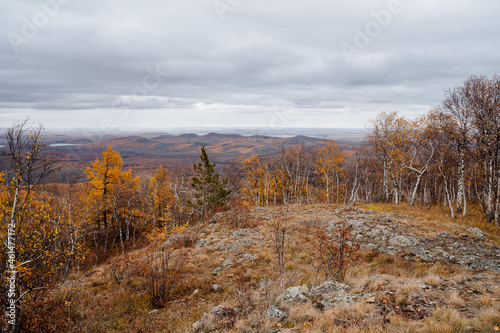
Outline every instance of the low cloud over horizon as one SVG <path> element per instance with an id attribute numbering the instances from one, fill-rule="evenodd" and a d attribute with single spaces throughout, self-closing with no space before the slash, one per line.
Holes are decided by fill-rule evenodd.
<path id="1" fill-rule="evenodd" d="M 260 2 L 244 0 L 186 1 L 178 2 L 115 0 L 96 1 L 44 0 L 37 2 L 21 0 L 0 4 L 0 123 L 0 127 L 6 127 L 16 118 L 27 116 L 52 128 L 132 128 L 151 129 L 183 127 L 361 127 L 381 111 L 397 111 L 410 117 L 421 115 L 441 102 L 444 90 L 460 85 L 469 75 L 498 75 L 500 46 L 498 41 L 500 2 L 491 0 L 399 1 L 364 0 L 353 2 L 314 0 L 296 3 L 280 0 Z"/>

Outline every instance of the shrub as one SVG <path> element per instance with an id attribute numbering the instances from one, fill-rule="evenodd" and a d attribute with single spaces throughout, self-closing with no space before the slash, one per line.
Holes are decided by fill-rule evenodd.
<path id="1" fill-rule="evenodd" d="M 164 249 L 158 253 L 149 256 L 147 262 L 145 271 L 146 285 L 146 289 L 151 298 L 150 303 L 153 308 L 163 308 L 167 302 L 171 300 L 174 293 L 175 289 L 180 287 L 183 281 L 183 278 L 186 272 L 184 268 L 186 260 L 186 255 L 182 253 L 174 256 L 171 251 Z"/>
<path id="2" fill-rule="evenodd" d="M 242 200 L 237 198 L 233 198 L 230 202 L 230 210 L 224 213 L 224 221 L 231 226 L 237 228 L 247 228 L 255 226 L 255 222 L 254 224 L 253 221 L 250 208 L 244 204 Z"/>
<path id="3" fill-rule="evenodd" d="M 318 227 L 315 232 L 314 244 L 310 254 L 310 263 L 318 274 L 322 274 L 326 280 L 332 280 L 343 281 L 346 273 L 349 266 L 360 257 L 359 246 L 359 242 L 353 237 L 349 223 L 342 219 L 337 225 L 334 231 L 330 231 L 323 227 Z"/>
<path id="4" fill-rule="evenodd" d="M 267 223 L 267 232 L 268 230 L 267 240 L 271 246 L 273 250 L 275 257 L 275 262 L 276 268 L 280 276 L 282 276 L 285 270 L 285 265 L 287 261 L 288 254 L 290 245 L 290 234 L 289 234 L 292 230 L 290 220 L 290 216 L 287 209 L 279 215 L 275 213 Z"/>

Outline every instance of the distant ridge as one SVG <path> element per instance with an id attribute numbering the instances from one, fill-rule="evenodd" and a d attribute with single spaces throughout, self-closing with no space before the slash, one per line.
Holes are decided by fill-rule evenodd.
<path id="1" fill-rule="evenodd" d="M 154 140 L 162 140 L 174 138 L 174 136 L 173 135 L 165 134 L 166 135 L 162 135 L 155 137 L 151 138 Z"/>
<path id="2" fill-rule="evenodd" d="M 288 138 L 284 139 L 282 143 L 288 145 L 301 145 L 299 144 L 314 145 L 323 142 L 323 139 L 309 137 L 301 135 L 290 138 Z"/>
<path id="3" fill-rule="evenodd" d="M 244 136 L 239 134 L 221 134 L 213 132 L 200 136 L 200 138 L 215 139 L 240 138 L 244 138 Z"/>
<path id="4" fill-rule="evenodd" d="M 185 133 L 187 134 L 182 134 L 174 137 L 176 138 L 180 138 L 191 139 L 195 139 L 199 137 L 199 135 L 194 133 Z"/>

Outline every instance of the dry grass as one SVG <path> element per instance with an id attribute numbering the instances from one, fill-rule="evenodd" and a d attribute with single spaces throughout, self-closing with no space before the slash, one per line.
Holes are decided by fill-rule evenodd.
<path id="1" fill-rule="evenodd" d="M 313 286 L 325 282 L 313 270 L 307 256 L 311 246 L 310 230 L 325 223 L 331 215 L 332 205 L 290 206 L 292 232 L 290 238 L 290 258 L 281 277 L 275 274 L 273 259 L 274 249 L 257 235 L 255 241 L 237 251 L 218 250 L 218 247 L 231 246 L 236 242 L 231 233 L 238 229 L 228 223 L 197 227 L 195 239 L 208 239 L 207 246 L 194 247 L 190 241 L 176 244 L 174 251 L 186 251 L 188 255 L 186 265 L 190 272 L 165 308 L 154 310 L 150 305 L 150 299 L 144 288 L 144 278 L 141 273 L 151 248 L 145 248 L 110 260 L 85 276 L 73 274 L 74 286 L 70 291 L 62 289 L 53 296 L 58 299 L 69 299 L 72 304 L 70 315 L 75 324 L 75 331 L 96 332 L 190 332 L 194 323 L 215 306 L 222 304 L 242 309 L 237 315 L 233 328 L 221 330 L 229 332 L 349 332 L 494 332 L 495 326 L 500 326 L 500 276 L 494 273 L 475 273 L 450 264 L 417 262 L 373 251 L 362 251 L 360 261 L 347 271 L 344 282 L 351 287 L 350 293 L 374 293 L 374 301 L 340 306 L 322 311 L 308 303 L 296 305 L 283 303 L 280 296 L 287 287 L 305 284 Z M 289 317 L 281 322 L 271 322 L 266 317 L 266 311 L 272 305 L 277 305 L 289 313 Z M 251 224 L 261 235 L 265 235 L 266 227 L 261 218 L 272 211 L 263 209 L 254 217 L 258 223 Z M 427 312 L 420 319 L 408 319 L 403 315 L 411 309 Z M 223 291 L 212 291 L 212 284 L 222 284 Z M 245 254 L 253 255 L 253 260 L 237 261 Z M 223 267 L 222 263 L 229 258 L 234 262 L 231 266 Z M 428 228 L 435 228 L 424 220 L 422 224 Z"/>
<path id="2" fill-rule="evenodd" d="M 467 332 L 468 330 L 467 320 L 462 317 L 459 312 L 453 309 L 437 309 L 432 319 L 426 322 L 426 326 L 429 332 L 430 333 L 456 333 Z"/>
<path id="3" fill-rule="evenodd" d="M 490 307 L 482 309 L 477 312 L 473 321 L 474 326 L 478 332 L 496 332 L 500 331 L 500 315 L 500 306 L 497 305 L 496 307 Z"/>
<path id="4" fill-rule="evenodd" d="M 434 274 L 431 273 L 423 279 L 423 282 L 428 285 L 434 287 L 439 287 L 441 284 L 441 278 L 438 276 Z"/>
<path id="5" fill-rule="evenodd" d="M 448 298 L 450 305 L 455 306 L 453 307 L 461 308 L 465 306 L 466 304 L 465 300 L 462 298 L 457 290 L 454 290 L 448 294 Z"/>

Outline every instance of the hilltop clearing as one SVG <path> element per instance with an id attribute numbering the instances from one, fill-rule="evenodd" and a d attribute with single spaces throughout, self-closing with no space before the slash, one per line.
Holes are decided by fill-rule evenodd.
<path id="1" fill-rule="evenodd" d="M 179 229 L 167 237 L 157 237 L 149 247 L 110 260 L 84 275 L 74 275 L 52 296 L 69 302 L 68 319 L 80 330 L 91 332 L 318 332 L 358 332 L 362 331 L 409 332 L 496 332 L 500 325 L 500 248 L 493 240 L 498 235 L 486 234 L 477 228 L 420 220 L 406 215 L 340 206 L 312 205 L 272 208 L 259 208 L 249 211 L 218 213 L 207 223 Z M 359 259 L 353 257 L 344 279 L 340 281 L 325 278 L 315 260 L 318 248 L 317 230 L 335 231 L 343 228 L 347 221 L 352 244 L 359 242 Z M 276 220 L 284 226 L 283 271 L 280 275 L 273 233 Z M 163 304 L 158 289 L 163 281 L 169 288 Z M 157 271 L 155 263 L 166 256 L 169 265 Z M 151 288 L 154 279 L 157 289 Z"/>

